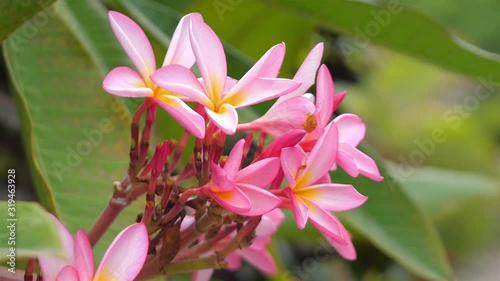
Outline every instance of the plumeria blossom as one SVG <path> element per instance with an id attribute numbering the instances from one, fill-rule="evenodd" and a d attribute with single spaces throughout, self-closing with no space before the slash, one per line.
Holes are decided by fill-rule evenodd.
<path id="1" fill-rule="evenodd" d="M 251 216 L 255 216 L 264 214 L 270 211 L 280 204 L 281 200 L 277 197 L 264 189 L 268 185 L 272 182 L 280 170 L 280 161 L 278 157 L 267 158 L 256 162 L 240 170 L 241 164 L 243 159 L 243 155 L 245 140 L 241 139 L 234 147 L 229 155 L 223 168 L 212 162 L 211 164 L 212 176 L 210 182 L 201 188 L 204 193 L 213 198 L 222 206 L 228 210 L 240 215 Z"/>
<path id="2" fill-rule="evenodd" d="M 205 131 L 205 120 L 186 104 L 181 97 L 166 90 L 161 88 L 152 81 L 150 77 L 156 70 L 156 63 L 152 47 L 143 31 L 136 23 L 126 16 L 117 12 L 111 11 L 109 15 L 110 24 L 115 35 L 128 56 L 134 65 L 137 71 L 127 67 L 121 66 L 114 69 L 107 75 L 103 82 L 103 88 L 108 92 L 115 95 L 126 97 L 146 98 L 155 102 L 165 110 L 189 132 L 199 138 L 204 137 Z M 195 61 L 195 60 L 189 41 L 189 36 L 188 32 L 190 19 L 196 19 L 203 22 L 201 14 L 193 13 L 182 18 L 175 31 L 169 48 L 164 59 L 163 66 L 168 65 L 182 65 L 190 69 Z"/>
<path id="3" fill-rule="evenodd" d="M 257 269 L 267 275 L 276 275 L 278 270 L 274 259 L 267 249 L 267 245 L 271 242 L 271 237 L 278 229 L 278 228 L 286 217 L 280 209 L 275 209 L 270 212 L 263 215 L 261 221 L 256 229 L 256 237 L 248 247 L 235 251 L 226 258 L 226 262 L 228 263 L 227 269 L 233 271 L 238 270 L 241 266 L 241 260 L 244 260 Z M 191 281 L 206 281 L 210 280 L 214 270 L 212 269 L 206 269 L 193 272 Z M 220 241 L 215 245 L 215 249 L 221 248 L 230 241 L 234 234 Z"/>
<path id="4" fill-rule="evenodd" d="M 338 129 L 338 140 L 339 144 L 336 164 L 340 166 L 351 176 L 356 177 L 361 174 L 375 181 L 382 181 L 383 179 L 374 160 L 356 148 L 364 138 L 366 130 L 365 124 L 357 115 L 351 114 L 342 114 L 333 120 Z M 319 137 L 325 132 L 325 129 L 333 114 L 347 93 L 343 92 L 334 95 L 334 85 L 329 69 L 323 64 L 318 71 L 317 84 L 316 102 L 314 114 L 317 121 L 316 128 L 309 134 L 304 139 L 301 144 L 302 148 L 309 151 L 316 142 Z"/>
<path id="5" fill-rule="evenodd" d="M 152 77 L 153 81 L 165 89 L 186 97 L 204 106 L 208 118 L 226 134 L 232 134 L 236 131 L 238 120 L 236 109 L 279 97 L 289 93 L 299 87 L 302 83 L 291 80 L 276 78 L 284 58 L 285 48 L 284 42 L 271 48 L 238 82 L 227 77 L 227 64 L 222 44 L 212 29 L 199 18 L 193 17 L 190 20 L 190 33 L 191 45 L 203 79 L 199 80 L 187 67 L 179 65 L 169 65 L 158 70 Z"/>
<path id="6" fill-rule="evenodd" d="M 290 201 L 288 207 L 292 209 L 296 223 L 299 229 L 303 229 L 308 220 L 323 234 L 342 257 L 351 260 L 356 259 L 356 253 L 348 233 L 342 224 L 330 211 L 344 211 L 355 208 L 363 204 L 368 199 L 356 191 L 353 186 L 344 184 L 335 184 L 330 182 L 328 175 L 330 168 L 335 162 L 335 157 L 338 146 L 338 131 L 335 123 L 330 123 L 325 132 L 316 143 L 308 157 L 299 147 L 285 148 L 281 156 L 282 166 L 288 185 L 283 191 Z"/>
<path id="7" fill-rule="evenodd" d="M 141 223 L 131 225 L 123 230 L 114 240 L 104 255 L 97 271 L 94 271 L 94 258 L 91 246 L 87 237 L 83 230 L 79 230 L 76 234 L 74 239 L 64 225 L 54 217 L 54 220 L 57 222 L 58 228 L 66 254 L 66 259 L 44 256 L 38 258 L 44 280 L 53 281 L 105 281 L 121 281 L 134 280 L 141 270 L 146 258 L 148 249 L 149 241 L 148 234 L 145 225 Z"/>
<path id="8" fill-rule="evenodd" d="M 272 107 L 261 117 L 251 122 L 239 125 L 237 130 L 250 130 L 264 132 L 276 138 L 286 132 L 295 129 L 303 129 L 309 132 L 313 130 L 315 126 L 310 119 L 315 110 L 315 106 L 311 100 L 302 96 L 314 84 L 316 72 L 320 64 L 324 48 L 323 43 L 319 43 L 314 47 L 306 57 L 292 80 L 301 82 L 301 86 L 293 91 L 285 95 L 279 97 Z"/>

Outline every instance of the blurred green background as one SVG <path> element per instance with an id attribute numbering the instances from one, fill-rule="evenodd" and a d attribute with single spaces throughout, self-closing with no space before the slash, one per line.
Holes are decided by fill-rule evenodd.
<path id="1" fill-rule="evenodd" d="M 115 54 L 111 51 L 116 45 L 108 30 L 100 34 L 106 23 L 105 8 L 121 11 L 136 20 L 147 33 L 161 62 L 170 36 L 181 14 L 198 11 L 226 44 L 230 74 L 238 79 L 248 68 L 247 62 L 258 59 L 269 47 L 284 40 L 287 46 L 287 56 L 280 76 L 291 78 L 310 48 L 322 40 L 326 45 L 323 61 L 330 69 L 334 78 L 336 91 L 347 90 L 348 94 L 338 113 L 351 112 L 361 116 L 367 125 L 366 143 L 381 156 L 394 180 L 386 176 L 388 195 L 393 182 L 407 196 L 418 212 L 438 233 L 436 241 L 444 246 L 454 273 L 446 277 L 447 265 L 424 261 L 437 257 L 402 254 L 421 246 L 410 237 L 398 255 L 398 244 L 385 243 L 381 236 L 391 240 L 391 232 L 370 235 L 371 225 L 359 226 L 350 214 L 342 217 L 353 234 L 359 257 L 356 262 L 345 262 L 333 253 L 326 259 L 317 259 L 317 248 L 321 243 L 315 230 L 307 229 L 300 234 L 288 219 L 271 246 L 281 268 L 279 276 L 264 277 L 245 264 L 239 272 L 217 271 L 213 280 L 288 280 L 292 274 L 300 280 L 449 280 L 455 277 L 459 280 L 500 280 L 500 244 L 499 172 L 500 164 L 500 58 L 492 53 L 500 53 L 500 21 L 497 15 L 500 5 L 499 1 L 431 0 L 385 1 L 380 2 L 283 0 L 263 1 L 238 0 L 189 1 L 131 0 L 88 1 L 67 0 L 53 13 L 46 12 L 49 23 L 41 24 L 32 36 L 23 36 L 23 26 L 4 43 L 0 67 L 0 167 L 3 172 L 12 167 L 18 170 L 18 199 L 35 200 L 37 189 L 39 201 L 61 212 L 72 208 L 89 186 L 98 186 L 104 203 L 111 189 L 102 189 L 122 175 L 126 155 L 117 155 L 117 164 L 108 159 L 127 150 L 126 122 L 115 116 L 117 131 L 94 150 L 82 166 L 74 167 L 61 183 L 51 173 L 51 164 L 64 159 L 63 147 L 77 143 L 82 137 L 79 130 L 95 128 L 96 121 L 109 116 L 111 100 L 86 98 L 89 92 L 105 95 L 99 87 L 104 73 L 124 62 L 123 53 Z M 27 9 L 30 5 L 1 0 L 5 12 L 26 12 L 20 18 L 26 20 L 53 1 L 38 1 L 32 13 Z M 74 214 L 66 217 L 72 230 L 88 227 L 93 220 L 84 206 L 77 206 Z M 175 136 L 179 131 L 167 124 L 166 128 L 157 128 L 157 139 Z M 68 198 L 67 186 L 81 184 L 83 176 L 85 184 Z M 33 62 L 40 69 L 31 69 L 22 62 Z M 60 42 L 53 38 L 74 38 L 73 42 Z M 379 222 L 384 222 L 384 214 L 374 213 Z M 130 110 L 135 104 L 125 100 L 124 106 Z M 6 19 L 4 27 L 19 25 Z M 60 78 L 68 83 L 50 79 L 64 72 Z M 67 49 L 51 51 L 51 44 Z M 76 116 L 77 122 L 64 119 L 69 115 Z M 66 65 L 64 56 L 76 59 Z M 401 209 L 394 208 L 391 213 L 397 217 Z M 390 6 L 396 5 L 398 13 L 391 13 Z M 385 204 L 382 196 L 373 202 Z M 254 109 L 260 113 L 267 108 L 262 106 Z M 368 186 L 376 194 L 378 185 Z M 70 130 L 75 138 L 64 137 Z M 32 49 L 31 57 L 24 54 Z M 160 116 L 166 123 L 168 116 Z M 90 114 L 94 120 L 85 120 Z M 70 222 L 76 216 L 78 223 Z"/>

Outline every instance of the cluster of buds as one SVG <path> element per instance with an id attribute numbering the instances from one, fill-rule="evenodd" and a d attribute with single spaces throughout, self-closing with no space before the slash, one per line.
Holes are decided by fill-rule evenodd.
<path id="1" fill-rule="evenodd" d="M 353 177 L 362 175 L 377 181 L 383 180 L 374 161 L 356 148 L 365 135 L 365 125 L 357 115 L 343 114 L 331 120 L 335 111 L 345 96 L 345 92 L 335 94 L 333 81 L 327 67 L 319 64 L 324 50 L 322 42 L 312 49 L 292 79 L 277 78 L 285 53 L 285 43 L 277 44 L 264 54 L 250 70 L 239 80 L 227 76 L 226 58 L 221 41 L 199 14 L 193 13 L 182 18 L 174 33 L 162 67 L 157 69 L 152 47 L 142 29 L 129 18 L 117 12 L 109 12 L 111 28 L 136 69 L 117 67 L 108 74 L 103 83 L 104 90 L 114 95 L 145 99 L 132 117 L 130 163 L 126 178 L 114 190 L 129 202 L 145 194 L 146 204 L 144 211 L 138 218 L 135 243 L 150 245 L 134 252 L 144 252 L 121 258 L 126 260 L 138 258 L 135 263 L 142 265 L 125 278 L 123 272 L 116 275 L 123 280 L 143 280 L 159 275 L 193 271 L 193 280 L 209 280 L 214 268 L 238 269 L 243 259 L 266 274 L 276 274 L 276 265 L 266 248 L 284 218 L 283 209 L 291 209 L 298 228 L 303 229 L 308 221 L 320 231 L 343 258 L 352 260 L 357 257 L 350 235 L 333 213 L 355 208 L 363 204 L 367 198 L 357 192 L 352 185 L 333 183 L 329 172 L 340 167 Z M 149 143 L 158 105 L 170 114 L 186 131 L 179 141 L 169 140 L 157 144 L 153 154 L 149 158 Z M 277 98 L 275 103 L 261 118 L 240 125 L 237 109 Z M 228 147 L 227 136 L 233 135 L 238 131 L 244 132 L 246 137 L 237 141 L 232 147 Z M 193 152 L 186 149 L 189 138 L 196 139 Z M 188 163 L 180 165 L 185 152 L 191 153 Z M 316 82 L 316 95 L 305 93 Z M 197 76 L 191 69 L 195 63 L 202 77 Z M 96 233 L 91 230 L 88 235 L 94 245 Z"/>

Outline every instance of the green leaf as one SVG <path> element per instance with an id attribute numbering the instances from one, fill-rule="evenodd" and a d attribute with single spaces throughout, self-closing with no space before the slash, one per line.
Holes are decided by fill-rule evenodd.
<path id="1" fill-rule="evenodd" d="M 342 171 L 332 173 L 333 182 L 352 184 L 361 194 L 368 196 L 368 201 L 359 208 L 343 213 L 336 214 L 345 222 L 393 259 L 417 275 L 430 280 L 453 280 L 453 274 L 442 242 L 435 227 L 430 220 L 411 199 L 399 183 L 393 180 L 386 172 L 379 160 L 378 164 L 385 181 L 378 183 L 364 177 L 352 178 Z M 377 160 L 375 152 L 369 151 L 368 155 Z"/>
<path id="2" fill-rule="evenodd" d="M 18 40 L 25 41 L 30 40 L 34 33 L 38 32 L 38 29 L 43 28 L 49 18 L 53 16 L 55 12 L 48 8 L 55 0 L 18 1 L 7 0 L 2 0 L 0 3 L 0 42 L 4 41 L 7 36 L 26 21 L 30 21 L 24 25 L 21 31 L 16 34 Z M 31 20 L 39 11 L 40 13 L 32 20 Z"/>
<path id="3" fill-rule="evenodd" d="M 26 44 L 16 45 L 11 36 L 4 45 L 4 53 L 16 97 L 22 123 L 24 146 L 29 159 L 37 193 L 42 205 L 60 218 L 74 234 L 79 228 L 88 229 L 108 203 L 112 191 L 113 181 L 120 180 L 125 176 L 128 164 L 130 114 L 121 100 L 103 91 L 101 85 L 104 73 L 112 67 L 110 60 L 119 63 L 128 61 L 115 41 L 107 22 L 105 8 L 93 1 L 72 1 L 60 9 L 66 19 L 71 19 L 73 23 L 81 23 L 70 28 L 58 17 L 54 17 Z M 137 214 L 142 208 L 131 206 L 124 211 L 96 247 L 96 256 L 101 257 L 115 235 L 126 226 L 134 222 Z M 70 31 L 79 30 L 85 34 L 85 44 Z M 67 9 L 74 12 L 67 14 Z M 98 52 L 102 56 L 94 56 Z"/>
<path id="4" fill-rule="evenodd" d="M 422 207 L 422 210 L 435 220 L 441 220 L 460 212 L 466 204 L 476 201 L 483 201 L 489 198 L 494 198 L 500 196 L 499 183 L 485 176 L 468 172 L 451 171 L 449 170 L 430 167 L 417 168 L 408 176 L 402 182 L 402 186 L 407 193 Z M 398 175 L 399 168 L 408 171 L 404 167 L 391 165 L 391 174 Z"/>
<path id="5" fill-rule="evenodd" d="M 64 251 L 55 221 L 49 217 L 49 215 L 38 203 L 17 201 L 13 204 L 4 201 L 0 201 L 0 219 L 4 224 L 2 231 L 0 233 L 0 259 L 9 259 L 8 255 L 11 255 L 11 248 L 15 248 L 15 258 L 30 257 L 41 255 L 64 256 Z"/>
<path id="6" fill-rule="evenodd" d="M 290 0 L 274 0 L 265 2 L 287 10 L 305 19 L 331 31 L 353 36 L 357 44 L 342 44 L 338 47 L 347 54 L 357 53 L 369 43 L 372 42 L 456 72 L 475 77 L 491 78 L 492 81 L 500 81 L 500 56 L 477 48 L 456 37 L 435 21 L 414 9 L 400 5 L 400 1 L 389 1 L 388 5 L 384 6 L 364 1 L 312 1 Z"/>
<path id="7" fill-rule="evenodd" d="M 490 247 L 496 243 L 500 234 L 500 228 L 497 223 L 499 210 L 498 203 L 500 199 L 499 182 L 486 176 L 462 171 L 454 171 L 430 167 L 416 168 L 412 170 L 407 167 L 391 165 L 391 173 L 396 176 L 406 174 L 402 186 L 415 201 L 435 222 L 445 243 L 448 250 L 456 255 L 465 254 Z"/>

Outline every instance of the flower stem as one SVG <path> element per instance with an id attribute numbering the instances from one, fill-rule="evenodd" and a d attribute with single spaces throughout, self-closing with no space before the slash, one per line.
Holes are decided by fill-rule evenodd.
<path id="1" fill-rule="evenodd" d="M 110 199 L 108 204 L 96 221 L 89 230 L 87 235 L 90 243 L 93 247 L 97 243 L 102 236 L 121 212 L 129 203 L 127 197 L 127 195 L 120 182 L 114 182 L 114 191 L 112 196 Z"/>

